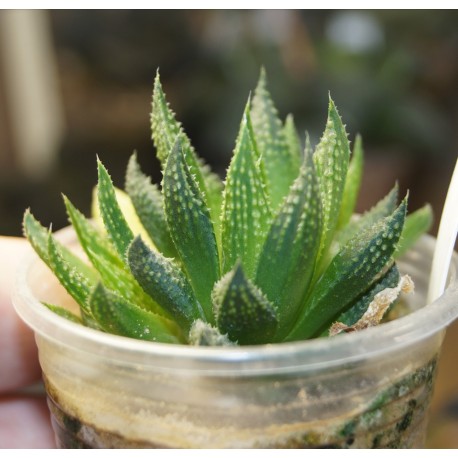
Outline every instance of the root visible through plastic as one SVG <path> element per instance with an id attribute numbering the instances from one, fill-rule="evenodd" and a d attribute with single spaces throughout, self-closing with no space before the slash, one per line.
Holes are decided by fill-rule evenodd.
<path id="1" fill-rule="evenodd" d="M 331 327 L 328 335 L 333 336 L 343 332 L 347 332 L 347 333 L 361 330 L 369 327 L 378 325 L 391 304 L 395 301 L 401 292 L 406 293 L 411 293 L 414 289 L 414 283 L 409 275 L 405 275 L 400 278 L 398 285 L 394 288 L 387 288 L 376 294 L 373 300 L 369 305 L 363 316 L 353 325 L 349 326 L 341 322 L 335 322 Z"/>

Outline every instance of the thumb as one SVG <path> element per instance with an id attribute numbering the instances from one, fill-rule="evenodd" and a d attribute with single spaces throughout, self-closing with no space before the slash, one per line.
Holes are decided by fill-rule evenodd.
<path id="1" fill-rule="evenodd" d="M 13 287 L 16 270 L 22 259 L 28 244 L 26 240 L 22 238 L 0 236 L 0 393 L 17 390 L 40 379 L 41 372 L 39 366 L 36 346 L 33 333 L 21 320 L 16 313 L 11 302 L 11 294 Z"/>

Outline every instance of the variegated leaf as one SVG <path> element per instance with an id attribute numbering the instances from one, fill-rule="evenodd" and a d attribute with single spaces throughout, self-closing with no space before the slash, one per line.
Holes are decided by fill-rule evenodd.
<path id="1" fill-rule="evenodd" d="M 221 332 L 227 334 L 230 340 L 242 344 L 263 344 L 269 342 L 275 333 L 277 322 L 276 312 L 274 307 L 258 287 L 253 284 L 244 274 L 241 264 L 239 263 L 215 285 L 212 296 L 214 304 L 217 325 Z"/>
<path id="2" fill-rule="evenodd" d="M 171 332 L 173 325 L 164 318 L 136 306 L 115 292 L 104 287 L 99 283 L 95 288 L 90 297 L 90 306 L 93 314 L 104 331 L 114 334 L 149 341 L 169 343 L 183 343 L 183 339 Z"/>
<path id="3" fill-rule="evenodd" d="M 185 271 L 195 293 L 197 299 L 204 309 L 207 321 L 212 322 L 213 318 L 211 301 L 210 297 L 213 286 L 220 276 L 219 256 L 213 226 L 204 196 L 197 185 L 185 161 L 179 136 L 168 158 L 166 167 L 164 172 L 163 189 L 166 218 L 174 244 L 177 249 Z"/>
<path id="4" fill-rule="evenodd" d="M 140 235 L 150 247 L 154 245 L 137 215 L 136 211 L 128 194 L 120 188 L 114 187 L 115 196 L 120 210 L 124 216 L 125 220 L 127 221 L 132 232 L 135 236 Z M 91 218 L 97 228 L 102 234 L 106 235 L 107 232 L 100 211 L 98 199 L 98 187 L 94 186 L 92 194 L 91 213 Z"/>
<path id="5" fill-rule="evenodd" d="M 290 341 L 310 338 L 317 335 L 325 328 L 330 325 L 333 318 L 337 316 L 353 301 L 379 279 L 385 269 L 393 262 L 392 256 L 399 240 L 403 227 L 406 211 L 407 202 L 405 198 L 401 204 L 392 215 L 376 223 L 370 228 L 360 233 L 348 242 L 335 257 L 314 288 L 312 293 L 307 300 L 296 323 L 286 339 Z"/>
<path id="6" fill-rule="evenodd" d="M 253 135 L 249 110 L 249 104 L 247 104 L 242 120 L 232 160 L 228 169 L 223 199 L 221 232 L 222 236 L 222 270 L 224 274 L 232 269 L 236 262 L 240 259 L 248 277 L 252 278 L 256 269 L 258 257 L 268 231 L 271 219 L 270 205 L 265 192 L 265 178 L 263 164 L 258 152 L 256 142 Z"/>
<path id="7" fill-rule="evenodd" d="M 254 95 L 251 113 L 253 125 L 253 129 L 258 147 L 265 164 L 266 178 L 268 192 L 273 209 L 276 209 L 288 192 L 290 186 L 299 173 L 300 162 L 300 153 L 298 156 L 297 151 L 291 151 L 288 144 L 282 124 L 279 118 L 275 107 L 267 88 L 267 81 L 265 71 L 263 67 Z"/>
<path id="8" fill-rule="evenodd" d="M 136 237 L 131 244 L 128 250 L 127 256 L 131 272 L 144 290 L 165 310 L 171 315 L 185 332 L 188 332 L 193 322 L 199 318 L 205 320 L 204 313 L 194 294 L 193 290 L 186 277 L 183 273 L 171 260 L 166 258 L 158 252 L 154 251 L 145 244 L 140 237 Z"/>
<path id="9" fill-rule="evenodd" d="M 157 185 L 152 183 L 150 177 L 143 174 L 137 161 L 136 154 L 133 154 L 129 161 L 126 174 L 126 190 L 131 199 L 137 214 L 141 222 L 154 244 L 163 255 L 167 257 L 177 257 L 177 252 L 170 235 L 165 215 L 163 196 Z"/>
<path id="10" fill-rule="evenodd" d="M 292 185 L 289 193 L 282 204 L 273 222 L 260 256 L 255 282 L 276 307 L 278 320 L 278 327 L 275 340 L 281 340 L 290 329 L 303 301 L 314 270 L 316 257 L 319 246 L 321 231 L 321 212 L 319 190 L 316 180 L 312 158 L 309 153 L 301 168 L 299 176 Z"/>

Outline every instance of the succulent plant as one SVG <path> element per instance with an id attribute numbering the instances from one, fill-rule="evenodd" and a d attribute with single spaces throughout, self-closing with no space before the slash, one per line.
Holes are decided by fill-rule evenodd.
<path id="1" fill-rule="evenodd" d="M 246 104 L 232 157 L 224 184 L 199 158 L 167 102 L 158 75 L 155 79 L 151 120 L 152 136 L 163 173 L 162 187 L 155 184 L 142 172 L 134 153 L 127 167 L 125 193 L 115 188 L 105 167 L 99 160 L 95 219 L 87 219 L 64 197 L 67 213 L 89 262 L 83 260 L 63 245 L 26 210 L 24 218 L 24 232 L 37 252 L 80 306 L 79 316 L 55 304 L 45 304 L 53 311 L 71 320 L 109 333 L 159 342 L 204 345 L 242 345 L 301 340 L 326 335 L 335 321 L 350 329 L 361 320 L 378 293 L 400 286 L 400 275 L 394 261 L 431 225 L 431 209 L 427 206 L 406 217 L 407 197 L 397 206 L 397 186 L 370 210 L 362 215 L 353 215 L 362 174 L 363 154 L 361 137 L 357 137 L 351 154 L 347 133 L 333 101 L 329 98 L 328 116 L 323 136 L 313 152 L 308 136 L 303 149 L 291 115 L 282 124 L 267 88 L 264 70 L 253 96 Z"/>

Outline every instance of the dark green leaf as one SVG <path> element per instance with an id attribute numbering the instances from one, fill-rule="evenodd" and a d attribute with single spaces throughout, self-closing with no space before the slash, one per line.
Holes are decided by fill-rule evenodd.
<path id="1" fill-rule="evenodd" d="M 186 277 L 174 263 L 159 253 L 151 249 L 142 241 L 140 237 L 136 237 L 130 246 L 127 255 L 130 269 L 132 273 L 146 293 L 150 295 L 157 303 L 173 317 L 184 331 L 188 332 L 193 322 L 199 318 L 204 319 L 204 313 L 200 305 L 196 299 L 193 291 Z"/>
<path id="2" fill-rule="evenodd" d="M 223 198 L 222 221 L 221 231 L 222 235 L 222 269 L 224 273 L 232 269 L 236 262 L 240 259 L 247 274 L 250 278 L 255 274 L 258 257 L 268 231 L 271 219 L 270 206 L 265 191 L 265 177 L 263 167 L 252 132 L 249 110 L 249 104 L 247 104 L 242 120 L 233 157 L 228 170 Z"/>
<path id="3" fill-rule="evenodd" d="M 150 177 L 143 174 L 137 161 L 136 154 L 133 154 L 129 161 L 126 174 L 126 190 L 131 200 L 137 214 L 141 222 L 154 244 L 163 255 L 167 257 L 177 257 L 177 252 L 170 235 L 165 215 L 163 197 L 157 185 L 152 183 Z"/>
<path id="4" fill-rule="evenodd" d="M 197 299 L 203 307 L 207 321 L 213 322 L 211 299 L 211 292 L 215 283 L 220 278 L 219 258 L 213 226 L 205 200 L 190 172 L 185 162 L 180 139 L 177 137 L 177 142 L 169 156 L 164 174 L 163 187 L 166 217 L 172 238 Z"/>
<path id="5" fill-rule="evenodd" d="M 400 275 L 397 267 L 394 263 L 393 265 L 382 278 L 375 283 L 372 287 L 359 298 L 345 311 L 333 320 L 351 326 L 361 319 L 370 304 L 374 299 L 375 295 L 387 288 L 395 288 L 398 284 L 400 279 Z"/>
<path id="6" fill-rule="evenodd" d="M 281 339 L 290 330 L 299 308 L 302 304 L 314 270 L 316 256 L 319 246 L 321 231 L 321 212 L 318 186 L 316 180 L 312 158 L 309 153 L 300 171 L 299 177 L 294 182 L 278 213 L 273 222 L 260 256 L 255 282 L 276 307 L 278 320 L 276 339 Z"/>
<path id="7" fill-rule="evenodd" d="M 169 343 L 182 343 L 184 342 L 171 332 L 171 324 L 167 323 L 167 320 L 153 313 L 140 308 L 131 303 L 121 296 L 116 293 L 105 288 L 99 283 L 92 293 L 90 299 L 90 305 L 92 313 L 104 331 L 114 334 L 149 341 Z"/>
<path id="8" fill-rule="evenodd" d="M 291 151 L 288 144 L 282 124 L 279 118 L 275 107 L 267 88 L 266 72 L 262 68 L 258 84 L 254 92 L 253 103 L 251 113 L 254 132 L 259 151 L 264 160 L 268 193 L 273 209 L 276 209 L 288 192 L 290 186 L 298 174 L 301 161 L 296 149 Z"/>
<path id="9" fill-rule="evenodd" d="M 214 303 L 217 324 L 220 331 L 227 334 L 230 340 L 242 344 L 261 344 L 268 343 L 275 333 L 277 324 L 275 309 L 259 288 L 254 285 L 245 275 L 239 262 L 233 270 L 228 273 L 216 284 L 212 295 Z"/>
<path id="10" fill-rule="evenodd" d="M 313 292 L 309 297 L 293 329 L 288 335 L 286 340 L 300 340 L 313 337 L 335 317 L 377 280 L 383 272 L 392 262 L 392 256 L 397 245 L 404 223 L 407 203 L 405 199 L 392 215 L 374 224 L 371 228 L 367 229 L 348 242 L 335 257 L 314 288 Z"/>

